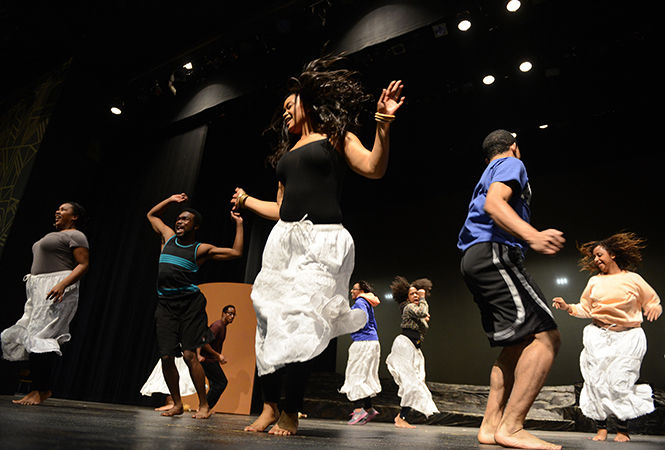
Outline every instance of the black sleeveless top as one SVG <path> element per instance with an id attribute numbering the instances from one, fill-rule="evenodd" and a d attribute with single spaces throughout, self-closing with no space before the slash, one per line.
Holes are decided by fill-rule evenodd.
<path id="1" fill-rule="evenodd" d="M 280 211 L 280 219 L 284 221 L 300 221 L 307 213 L 307 219 L 316 224 L 342 223 L 341 199 L 342 183 L 346 166 L 343 156 L 336 150 L 327 139 L 321 139 L 304 145 L 288 152 L 280 159 L 276 169 L 277 178 L 284 186 L 284 193 Z"/>
<path id="2" fill-rule="evenodd" d="M 157 288 L 159 298 L 168 299 L 180 299 L 185 298 L 199 292 L 199 288 L 196 284 L 196 277 L 199 267 L 196 261 L 197 250 L 200 244 L 198 242 L 188 245 L 182 245 L 177 242 L 177 238 L 174 234 L 165 244 L 160 255 Z"/>

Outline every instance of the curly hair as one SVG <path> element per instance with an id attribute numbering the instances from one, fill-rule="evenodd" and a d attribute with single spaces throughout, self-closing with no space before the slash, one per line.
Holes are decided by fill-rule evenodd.
<path id="1" fill-rule="evenodd" d="M 364 280 L 359 280 L 354 284 L 358 284 L 361 291 L 365 293 L 373 293 L 373 288 L 371 284 Z"/>
<path id="2" fill-rule="evenodd" d="M 646 240 L 641 238 L 634 233 L 630 232 L 621 232 L 613 235 L 605 239 L 597 241 L 592 241 L 576 246 L 582 255 L 578 263 L 581 271 L 587 271 L 593 274 L 600 272 L 594 261 L 593 251 L 598 246 L 602 247 L 611 255 L 615 257 L 614 260 L 621 270 L 635 271 L 642 260 L 641 250 L 645 248 Z"/>
<path id="3" fill-rule="evenodd" d="M 371 96 L 365 93 L 364 89 L 359 79 L 359 72 L 340 67 L 347 60 L 340 56 L 326 56 L 312 61 L 305 65 L 300 75 L 289 80 L 287 97 L 293 94 L 298 95 L 304 109 L 306 119 L 314 131 L 326 135 L 334 145 L 343 142 L 344 137 L 348 131 L 357 130 L 360 126 L 360 119 L 367 103 L 371 100 Z M 269 129 L 278 135 L 274 153 L 268 157 L 268 162 L 275 168 L 278 161 L 294 145 L 294 137 L 289 134 L 281 113 L 276 114 Z"/>
<path id="4" fill-rule="evenodd" d="M 407 279 L 402 276 L 395 276 L 394 280 L 391 282 L 390 287 L 393 295 L 393 299 L 399 303 L 406 302 L 411 284 Z"/>
<path id="5" fill-rule="evenodd" d="M 416 280 L 412 281 L 412 286 L 419 290 L 423 288 L 428 296 L 433 286 L 433 284 L 431 280 L 427 278 L 421 278 Z"/>
<path id="6" fill-rule="evenodd" d="M 71 205 L 73 212 L 77 217 L 75 221 L 75 225 L 76 229 L 80 230 L 84 230 L 87 224 L 88 218 L 87 212 L 85 208 L 80 203 L 73 201 L 67 201 L 62 204 L 67 204 Z"/>

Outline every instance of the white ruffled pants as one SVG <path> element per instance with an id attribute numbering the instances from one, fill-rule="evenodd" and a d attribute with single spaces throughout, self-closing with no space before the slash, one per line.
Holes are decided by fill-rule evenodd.
<path id="1" fill-rule="evenodd" d="M 159 358 L 152 372 L 144 384 L 140 391 L 143 396 L 150 396 L 154 393 L 170 394 L 170 392 L 163 375 L 161 358 Z M 181 396 L 185 396 L 195 394 L 196 390 L 194 385 L 187 365 L 182 357 L 176 357 L 174 360 L 179 376 L 179 389 Z"/>
<path id="2" fill-rule="evenodd" d="M 257 325 L 255 346 L 258 376 L 262 376 L 273 372 L 289 363 L 307 361 L 322 353 L 332 338 L 359 330 L 365 325 L 368 316 L 360 309 L 351 310 L 347 298 L 348 285 L 354 264 L 354 243 L 348 231 L 340 224 L 313 224 L 309 221 L 303 220 L 298 222 L 279 221 L 272 230 L 266 244 L 263 255 L 262 268 L 254 283 L 251 296 L 256 313 Z"/>
<path id="3" fill-rule="evenodd" d="M 432 396 L 425 382 L 426 378 L 424 357 L 421 350 L 415 347 L 411 340 L 405 336 L 400 334 L 395 339 L 392 346 L 391 352 L 386 359 L 386 364 L 398 387 L 398 396 L 401 398 L 400 407 L 409 407 L 420 412 L 426 416 L 439 412 L 432 398 Z"/>
<path id="4" fill-rule="evenodd" d="M 24 307 L 24 314 L 14 325 L 4 330 L 1 335 L 3 358 L 12 361 L 28 360 L 30 353 L 39 353 L 54 352 L 61 356 L 60 345 L 70 340 L 69 325 L 77 310 L 79 294 L 79 281 L 65 288 L 62 302 L 57 303 L 46 299 L 47 293 L 57 284 L 72 272 L 70 271 L 60 271 L 51 273 L 25 276 L 27 300 Z"/>
<path id="5" fill-rule="evenodd" d="M 348 360 L 345 373 L 345 381 L 343 386 L 339 390 L 340 393 L 346 394 L 349 401 L 354 401 L 370 397 L 374 397 L 381 392 L 381 386 L 378 375 L 380 359 L 380 345 L 378 340 L 372 340 L 370 341 L 355 341 L 350 345 L 348 353 Z"/>
<path id="6" fill-rule="evenodd" d="M 580 397 L 580 407 L 584 415 L 595 420 L 604 420 L 611 414 L 622 420 L 638 417 L 654 411 L 651 386 L 645 384 L 635 385 L 639 377 L 640 366 L 647 349 L 646 337 L 642 328 L 635 328 L 630 330 L 618 332 L 603 329 L 591 324 L 584 327 L 583 338 L 584 348 L 580 355 L 580 367 L 584 382 Z"/>

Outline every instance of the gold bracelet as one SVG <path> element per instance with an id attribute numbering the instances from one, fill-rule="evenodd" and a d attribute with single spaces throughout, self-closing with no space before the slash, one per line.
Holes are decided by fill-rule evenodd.
<path id="1" fill-rule="evenodd" d="M 396 117 L 394 116 L 396 115 L 389 114 L 385 114 L 377 112 L 375 114 L 375 119 L 377 122 L 386 123 L 390 123 L 394 121 Z"/>
<path id="2" fill-rule="evenodd" d="M 248 194 L 244 193 L 240 194 L 237 199 L 237 204 L 239 208 L 243 208 L 245 207 L 245 203 L 248 196 Z"/>

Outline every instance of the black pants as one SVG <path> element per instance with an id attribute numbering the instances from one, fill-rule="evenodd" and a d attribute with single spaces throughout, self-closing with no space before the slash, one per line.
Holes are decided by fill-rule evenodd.
<path id="1" fill-rule="evenodd" d="M 619 432 L 626 434 L 628 433 L 628 421 L 626 420 L 621 421 L 623 420 L 616 419 L 616 431 Z M 607 420 L 595 420 L 596 425 L 598 430 L 599 429 L 603 429 L 607 430 Z"/>
<path id="2" fill-rule="evenodd" d="M 259 377 L 264 402 L 271 403 L 279 403 L 283 381 L 285 390 L 285 402 L 282 410 L 288 413 L 296 413 L 302 411 L 304 396 L 306 382 L 310 372 L 310 361 L 288 364 L 284 367 L 273 373 Z"/>
<path id="3" fill-rule="evenodd" d="M 209 408 L 213 408 L 226 388 L 228 381 L 219 363 L 211 361 L 203 361 L 201 364 L 208 379 L 210 386 L 207 396 L 207 400 Z"/>
<path id="4" fill-rule="evenodd" d="M 32 390 L 47 391 L 52 389 L 52 377 L 53 369 L 57 360 L 58 355 L 54 352 L 49 352 L 45 353 L 29 353 L 29 364 L 32 381 Z"/>

